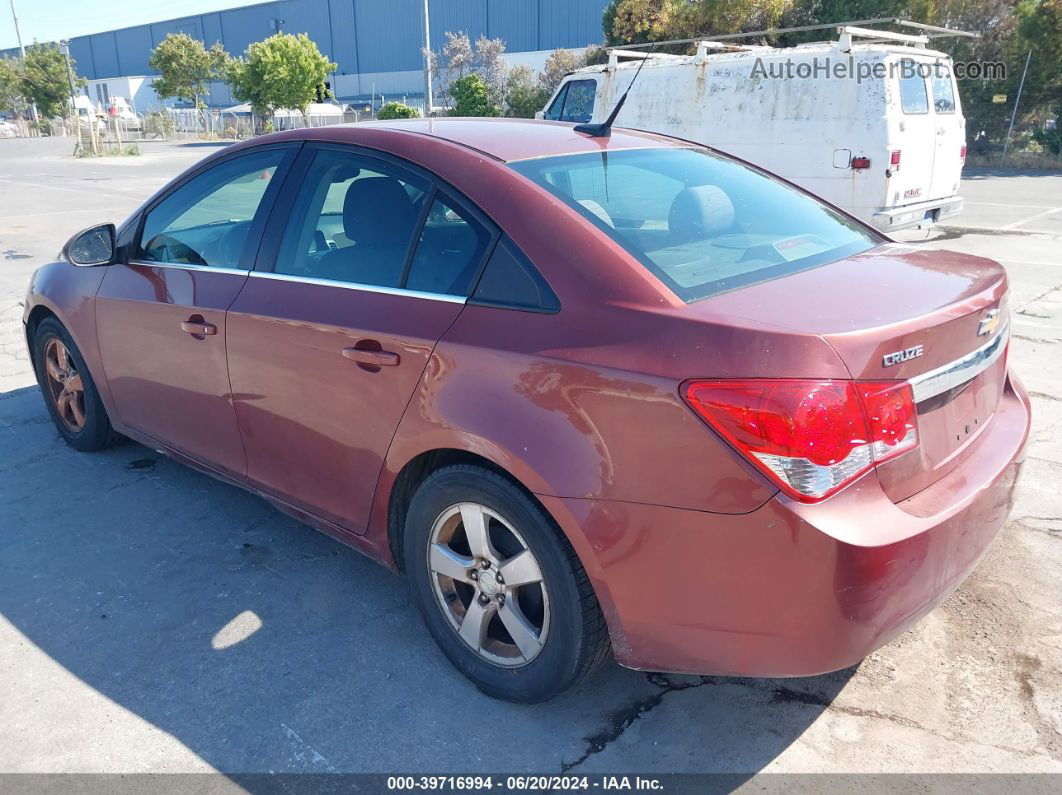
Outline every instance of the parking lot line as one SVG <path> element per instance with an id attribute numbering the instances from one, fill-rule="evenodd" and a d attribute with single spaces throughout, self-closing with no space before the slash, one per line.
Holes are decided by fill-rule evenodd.
<path id="1" fill-rule="evenodd" d="M 71 188 L 28 182 L 6 179 L 0 179 L 0 183 L 15 185 L 23 187 L 43 189 L 74 193 L 83 196 L 88 192 L 94 195 L 127 200 L 132 198 L 132 193 L 121 194 L 98 190 L 94 188 L 87 191 L 83 188 Z"/>
<path id="2" fill-rule="evenodd" d="M 1062 211 L 1062 207 L 1055 207 L 1041 212 L 1022 220 L 1010 223 L 1001 227 L 1004 230 L 1014 229 L 1027 223 L 1040 219 L 1057 212 Z"/>

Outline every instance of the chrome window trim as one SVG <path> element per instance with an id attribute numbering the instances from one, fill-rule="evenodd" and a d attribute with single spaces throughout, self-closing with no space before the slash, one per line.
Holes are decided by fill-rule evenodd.
<path id="1" fill-rule="evenodd" d="M 138 259 L 131 259 L 125 264 L 152 267 L 161 267 L 185 270 L 211 272 L 241 275 L 246 275 L 250 272 L 248 269 L 217 266 L 187 264 L 183 263 L 171 263 L 159 261 L 153 261 Z"/>
<path id="2" fill-rule="evenodd" d="M 1010 334 L 1009 319 L 1003 329 L 985 345 L 954 361 L 910 379 L 915 404 L 936 396 L 967 382 L 995 363 L 1004 351 Z"/>
<path id="3" fill-rule="evenodd" d="M 356 283 L 313 277 L 309 277 L 262 271 L 251 271 L 249 275 L 253 278 L 260 278 L 288 282 L 346 289 L 374 293 L 439 301 L 458 304 L 467 304 L 468 296 L 459 296 L 374 285 Z"/>

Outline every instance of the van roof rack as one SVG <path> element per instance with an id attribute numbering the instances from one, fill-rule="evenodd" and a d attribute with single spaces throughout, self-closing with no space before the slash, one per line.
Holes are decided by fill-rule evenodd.
<path id="1" fill-rule="evenodd" d="M 720 44 L 747 38 L 820 30 L 836 30 L 841 37 L 860 38 L 876 41 L 887 41 L 923 47 L 931 39 L 950 37 L 979 38 L 981 34 L 914 22 L 904 17 L 884 17 L 877 18 L 782 28 L 771 28 L 757 31 L 661 41 L 642 44 L 625 45 L 609 48 L 611 66 L 613 53 L 617 53 L 625 57 L 635 58 L 644 57 L 637 50 L 663 45 L 678 44 L 698 44 L 698 56 L 709 49 L 760 49 L 757 45 Z M 887 30 L 871 29 L 862 26 L 891 24 L 920 31 L 920 35 L 905 34 Z M 652 53 L 649 57 L 662 59 L 680 57 L 663 53 Z"/>

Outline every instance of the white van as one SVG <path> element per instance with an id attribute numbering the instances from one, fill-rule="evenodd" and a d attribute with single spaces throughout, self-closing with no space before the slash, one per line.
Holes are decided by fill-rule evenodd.
<path id="1" fill-rule="evenodd" d="M 629 49 L 611 49 L 608 64 L 583 68 L 567 76 L 540 114 L 540 118 L 599 123 L 608 116 L 644 59 L 644 68 L 615 121 L 616 126 L 657 132 L 702 143 L 762 166 L 885 231 L 928 225 L 960 213 L 963 201 L 957 194 L 966 153 L 965 126 L 949 55 L 926 48 L 929 36 L 841 26 L 839 40 L 782 48 L 743 46 L 702 40 L 693 56 L 650 54 Z"/>

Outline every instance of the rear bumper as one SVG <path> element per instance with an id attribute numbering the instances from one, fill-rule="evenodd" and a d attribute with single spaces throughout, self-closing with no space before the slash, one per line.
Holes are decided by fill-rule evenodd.
<path id="1" fill-rule="evenodd" d="M 936 223 L 958 214 L 962 211 L 964 200 L 960 197 L 956 196 L 945 199 L 940 199 L 914 204 L 879 210 L 872 214 L 872 219 L 875 226 L 884 231 L 893 231 Z"/>
<path id="2" fill-rule="evenodd" d="M 900 503 L 889 502 L 873 473 L 824 503 L 805 505 L 775 497 L 753 513 L 732 516 L 629 503 L 542 497 L 543 502 L 567 531 L 593 580 L 609 624 L 615 655 L 622 665 L 645 670 L 766 677 L 815 675 L 852 665 L 905 630 L 955 589 L 976 565 L 1007 518 L 1023 459 L 1030 418 L 1028 399 L 1017 381 L 1008 384 L 995 419 L 979 441 L 980 451 L 928 489 Z"/>

